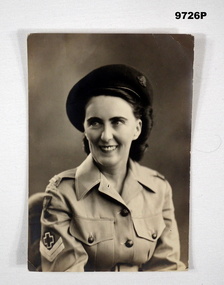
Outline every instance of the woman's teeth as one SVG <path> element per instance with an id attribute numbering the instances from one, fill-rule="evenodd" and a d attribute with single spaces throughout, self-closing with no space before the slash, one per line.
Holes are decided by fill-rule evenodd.
<path id="1" fill-rule="evenodd" d="M 117 147 L 118 146 L 100 146 L 101 150 L 105 151 L 109 151 L 107 152 L 115 150 Z"/>

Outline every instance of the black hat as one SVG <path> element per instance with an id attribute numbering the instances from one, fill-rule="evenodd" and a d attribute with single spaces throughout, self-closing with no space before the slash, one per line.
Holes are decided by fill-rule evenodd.
<path id="1" fill-rule="evenodd" d="M 118 96 L 122 97 L 122 93 L 128 93 L 138 101 L 144 106 L 148 106 L 152 105 L 152 90 L 151 85 L 146 77 L 140 72 L 132 67 L 120 64 L 113 65 L 109 65 L 103 66 L 94 70 L 88 74 L 75 84 L 69 93 L 66 104 L 66 108 L 68 117 L 71 122 L 76 128 L 82 132 L 84 131 L 83 123 L 85 118 L 85 107 L 87 103 L 91 97 L 99 95 Z"/>

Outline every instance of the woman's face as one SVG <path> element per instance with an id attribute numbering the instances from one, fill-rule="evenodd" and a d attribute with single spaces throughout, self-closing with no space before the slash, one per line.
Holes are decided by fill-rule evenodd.
<path id="1" fill-rule="evenodd" d="M 102 167 L 123 167 L 127 162 L 132 141 L 137 139 L 141 132 L 142 123 L 140 119 L 136 119 L 133 113 L 132 108 L 126 101 L 118 97 L 106 96 L 97 96 L 91 98 L 86 107 L 85 121 L 84 122 L 85 135 L 88 141 L 90 150 L 95 161 Z"/>

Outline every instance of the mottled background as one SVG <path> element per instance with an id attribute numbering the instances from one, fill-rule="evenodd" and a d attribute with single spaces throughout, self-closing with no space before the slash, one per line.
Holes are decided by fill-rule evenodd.
<path id="1" fill-rule="evenodd" d="M 67 169 L 72 168 L 80 164 L 85 157 L 82 147 L 82 134 L 71 125 L 66 115 L 65 104 L 68 92 L 76 82 L 93 69 L 106 64 L 123 63 L 134 67 L 145 73 L 152 83 L 154 90 L 154 127 L 149 140 L 149 148 L 141 163 L 162 173 L 169 181 L 173 189 L 173 196 L 181 242 L 181 258 L 187 265 L 188 261 L 189 206 L 190 162 L 191 106 L 192 93 L 193 37 L 187 35 L 107 34 L 31 34 L 28 39 L 29 104 L 29 190 L 31 195 L 37 192 L 44 191 L 49 179 L 56 174 Z"/>

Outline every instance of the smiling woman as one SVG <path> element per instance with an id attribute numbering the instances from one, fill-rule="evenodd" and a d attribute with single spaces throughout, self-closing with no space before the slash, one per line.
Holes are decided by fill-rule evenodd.
<path id="1" fill-rule="evenodd" d="M 126 170 L 126 165 L 128 160 L 130 148 L 132 141 L 137 139 L 141 131 L 141 120 L 136 118 L 133 113 L 132 107 L 125 101 L 119 97 L 105 96 L 98 96 L 90 99 L 86 107 L 86 115 L 84 123 L 85 135 L 88 141 L 90 151 L 95 161 L 100 165 L 102 173 L 106 168 L 108 172 L 117 169 L 118 172 Z"/>
<path id="2" fill-rule="evenodd" d="M 42 229 L 40 247 L 43 271 L 127 271 L 184 270 L 185 266 L 180 260 L 179 237 L 174 212 L 171 187 L 165 178 L 156 171 L 139 165 L 138 162 L 142 157 L 147 146 L 147 140 L 152 127 L 152 88 L 147 78 L 139 71 L 131 67 L 121 64 L 104 66 L 91 72 L 73 86 L 67 100 L 67 114 L 72 124 L 80 131 L 84 133 L 85 150 L 88 155 L 84 162 L 76 168 L 66 171 L 55 176 L 47 187 L 41 219 Z"/>

